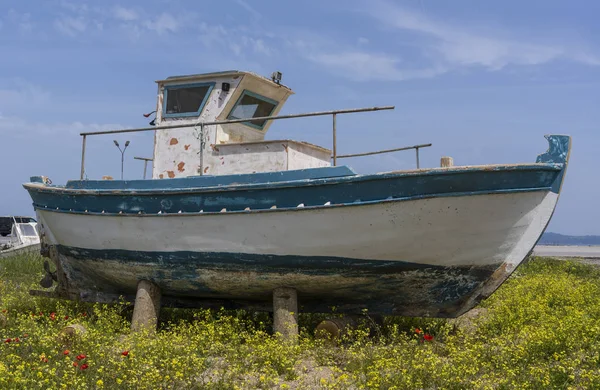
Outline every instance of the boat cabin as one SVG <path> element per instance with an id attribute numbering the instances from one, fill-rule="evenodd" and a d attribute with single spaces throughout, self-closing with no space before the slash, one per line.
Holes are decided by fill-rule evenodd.
<path id="1" fill-rule="evenodd" d="M 2 226 L 5 227 L 10 224 L 10 233 L 4 234 L 4 229 L 0 235 L 0 251 L 2 251 L 17 247 L 33 245 L 39 243 L 39 236 L 37 223 L 34 218 L 26 217 L 1 217 Z"/>
<path id="2" fill-rule="evenodd" d="M 236 71 L 225 71 L 213 73 L 171 77 L 157 82 L 158 86 L 156 117 L 154 123 L 157 127 L 189 124 L 189 127 L 167 129 L 155 132 L 153 164 L 153 178 L 170 178 L 203 175 L 219 175 L 281 171 L 330 166 L 331 150 L 308 143 L 290 140 L 264 140 L 272 121 L 266 120 L 251 120 L 247 122 L 198 126 L 199 123 L 270 116 L 277 115 L 293 91 L 280 83 L 281 73 L 275 72 L 271 79 L 248 72 Z"/>

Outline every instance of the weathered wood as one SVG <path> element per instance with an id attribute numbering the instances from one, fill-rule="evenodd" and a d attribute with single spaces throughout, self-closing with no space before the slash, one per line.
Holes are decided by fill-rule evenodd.
<path id="1" fill-rule="evenodd" d="M 160 288 L 155 284 L 146 280 L 141 280 L 138 282 L 131 327 L 132 331 L 141 331 L 142 329 L 146 329 L 151 332 L 155 332 L 158 320 L 160 309 L 161 295 Z"/>
<path id="2" fill-rule="evenodd" d="M 279 333 L 285 341 L 296 342 L 298 335 L 297 312 L 297 293 L 295 289 L 291 288 L 282 287 L 274 289 L 273 294 L 273 329 L 275 334 Z"/>
<path id="3" fill-rule="evenodd" d="M 442 156 L 441 159 L 440 166 L 443 167 L 451 167 L 455 164 L 453 162 L 453 158 L 448 156 Z"/>

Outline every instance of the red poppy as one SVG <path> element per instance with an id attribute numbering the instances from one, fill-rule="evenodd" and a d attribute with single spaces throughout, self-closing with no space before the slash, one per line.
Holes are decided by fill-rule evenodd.
<path id="1" fill-rule="evenodd" d="M 2 313 L 6 313 L 7 311 L 7 309 L 3 309 L 2 312 Z"/>
<path id="2" fill-rule="evenodd" d="M 43 316 L 44 315 L 43 312 L 39 312 L 39 316 Z"/>
<path id="3" fill-rule="evenodd" d="M 428 334 L 424 334 L 423 338 L 427 341 L 432 341 L 434 337 L 433 336 Z"/>
<path id="4" fill-rule="evenodd" d="M 78 362 L 76 361 L 75 361 L 71 364 L 75 367 L 77 367 L 78 366 Z"/>
<path id="5" fill-rule="evenodd" d="M 3 342 L 8 343 L 10 343 L 12 340 L 9 338 L 8 338 Z"/>
<path id="6" fill-rule="evenodd" d="M 20 341 L 19 337 L 17 337 L 13 340 L 16 342 L 20 342 Z"/>
<path id="7" fill-rule="evenodd" d="M 53 311 L 50 315 L 51 320 L 55 320 L 56 316 L 56 315 Z"/>
<path id="8" fill-rule="evenodd" d="M 422 333 L 422 330 L 419 328 L 415 328 L 415 333 L 420 334 Z"/>
<path id="9" fill-rule="evenodd" d="M 80 367 L 81 370 L 84 370 L 88 368 L 89 367 L 88 365 L 84 363 L 84 365 L 83 363 Z"/>
<path id="10" fill-rule="evenodd" d="M 81 314 L 83 315 L 81 316 L 86 317 L 87 315 L 87 313 L 85 312 Z"/>
<path id="11" fill-rule="evenodd" d="M 46 363 L 48 362 L 48 359 L 45 357 L 43 357 L 42 360 L 45 364 Z"/>
<path id="12" fill-rule="evenodd" d="M 69 355 L 70 351 L 68 350 L 66 350 L 62 353 L 65 355 Z"/>
<path id="13" fill-rule="evenodd" d="M 127 355 L 128 357 L 129 352 L 130 351 L 126 350 L 122 352 L 121 355 L 126 357 Z"/>
<path id="14" fill-rule="evenodd" d="M 86 355 L 85 354 L 81 354 L 77 356 L 76 359 L 78 360 L 82 360 L 86 358 Z"/>
<path id="15" fill-rule="evenodd" d="M 65 316 L 64 319 L 64 320 L 68 320 L 69 316 Z"/>

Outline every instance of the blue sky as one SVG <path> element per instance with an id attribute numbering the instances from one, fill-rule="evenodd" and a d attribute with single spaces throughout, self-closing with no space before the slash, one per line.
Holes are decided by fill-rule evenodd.
<path id="1" fill-rule="evenodd" d="M 33 214 L 30 199 L 21 185 L 32 175 L 48 175 L 56 184 L 79 177 L 81 131 L 148 125 L 142 113 L 155 109 L 156 80 L 175 75 L 234 69 L 268 75 L 275 70 L 283 71 L 283 82 L 295 91 L 281 113 L 289 113 L 380 105 L 396 105 L 395 111 L 349 115 L 338 118 L 338 152 L 348 153 L 432 142 L 434 146 L 421 152 L 423 167 L 438 166 L 441 155 L 453 156 L 457 165 L 499 163 L 530 162 L 547 149 L 544 133 L 570 134 L 573 138 L 572 159 L 562 195 L 549 230 L 567 234 L 600 234 L 600 220 L 598 159 L 600 112 L 600 2 L 592 1 L 393 1 L 311 1 L 293 2 L 236 0 L 208 1 L 155 0 L 137 1 L 0 1 L 0 161 L 2 168 L 0 215 Z M 330 117 L 275 122 L 266 138 L 299 139 L 331 147 Z M 119 177 L 120 153 L 111 142 L 114 137 L 94 137 L 88 143 L 87 171 L 90 179 L 108 175 Z M 414 152 L 404 152 L 345 161 L 359 172 L 368 172 L 414 168 Z M 132 156 L 152 156 L 151 133 L 117 136 L 118 141 L 132 140 L 126 155 L 125 178 L 141 178 L 144 166 Z"/>

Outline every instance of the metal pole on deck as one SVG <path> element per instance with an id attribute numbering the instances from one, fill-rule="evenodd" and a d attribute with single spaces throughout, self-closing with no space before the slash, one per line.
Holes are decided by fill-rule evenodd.
<path id="1" fill-rule="evenodd" d="M 416 161 L 417 169 L 420 169 L 419 152 L 419 147 L 417 147 L 415 148 L 416 152 Z"/>
<path id="2" fill-rule="evenodd" d="M 82 138 L 82 152 L 81 165 L 80 180 L 83 180 L 84 178 L 85 167 L 84 169 L 85 162 L 85 158 L 86 142 L 86 135 L 83 135 Z"/>
<path id="3" fill-rule="evenodd" d="M 337 140 L 336 121 L 336 113 L 332 114 L 333 120 L 333 165 L 336 166 L 337 164 Z"/>
<path id="4" fill-rule="evenodd" d="M 135 157 L 134 155 L 134 159 L 139 160 L 145 161 L 144 162 L 144 168 L 143 179 L 146 179 L 147 167 L 148 162 L 153 160 L 152 158 L 140 157 Z"/>
<path id="5" fill-rule="evenodd" d="M 204 169 L 203 164 L 203 159 L 205 142 L 204 137 L 204 123 L 200 123 L 200 154 L 199 152 L 200 157 L 200 161 L 199 165 L 200 169 L 199 174 L 202 175 L 204 174 L 203 169 Z"/>

